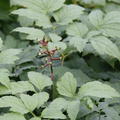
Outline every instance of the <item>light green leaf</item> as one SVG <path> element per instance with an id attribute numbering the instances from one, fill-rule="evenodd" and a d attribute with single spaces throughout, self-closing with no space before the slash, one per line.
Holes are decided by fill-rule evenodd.
<path id="1" fill-rule="evenodd" d="M 120 97 L 120 95 L 115 89 L 110 86 L 106 84 L 103 84 L 103 83 L 96 81 L 92 81 L 94 82 L 89 82 L 85 84 L 79 89 L 79 93 L 78 94 L 80 98 L 84 97 L 85 96 L 91 96 L 103 98 L 109 98 L 116 97 Z"/>
<path id="2" fill-rule="evenodd" d="M 60 81 L 57 82 L 57 89 L 59 93 L 60 94 L 64 96 L 70 97 L 74 97 L 75 95 L 77 84 L 76 80 L 73 75 L 69 72 L 67 72 L 64 74 L 65 75 L 61 77 Z"/>
<path id="3" fill-rule="evenodd" d="M 109 0 L 107 1 L 112 1 L 118 3 L 120 3 L 120 1 L 118 0 Z"/>
<path id="4" fill-rule="evenodd" d="M 25 16 L 19 16 L 18 19 L 17 19 L 21 26 L 28 27 L 28 26 L 32 26 L 34 24 L 34 20 L 29 18 Z"/>
<path id="5" fill-rule="evenodd" d="M 111 11 L 113 12 L 109 12 L 104 18 L 104 23 L 101 28 L 101 30 L 103 33 L 104 34 L 109 37 L 119 37 L 120 39 L 120 12 L 118 11 Z"/>
<path id="6" fill-rule="evenodd" d="M 55 50 L 56 49 L 61 50 L 65 50 L 67 47 L 65 43 L 63 42 L 49 42 L 48 45 L 48 49 L 51 50 Z"/>
<path id="7" fill-rule="evenodd" d="M 103 23 L 103 15 L 104 15 L 102 11 L 100 10 L 95 10 L 91 12 L 88 17 L 89 17 L 90 22 L 97 28 L 101 27 L 101 26 Z"/>
<path id="8" fill-rule="evenodd" d="M 65 99 L 61 98 L 58 98 L 54 100 L 47 108 L 43 110 L 41 117 L 45 118 L 49 118 L 53 119 L 51 118 L 56 119 L 65 119 L 66 117 L 62 112 L 61 110 L 64 109 L 66 109 L 67 105 L 67 101 Z"/>
<path id="9" fill-rule="evenodd" d="M 95 37 L 91 39 L 91 43 L 94 49 L 101 55 L 105 55 L 106 54 L 114 58 L 118 58 L 116 59 L 120 60 L 120 52 L 118 48 L 115 44 L 105 37 L 101 36 L 97 36 L 99 37 Z"/>
<path id="10" fill-rule="evenodd" d="M 64 0 L 58 0 L 56 3 L 56 0 L 33 0 L 35 1 L 31 0 L 20 0 L 22 1 L 15 0 L 11 0 L 11 5 L 21 5 L 30 9 L 34 11 L 40 12 L 41 13 L 45 13 L 46 14 L 57 10 L 62 7 L 64 2 L 66 1 Z"/>
<path id="11" fill-rule="evenodd" d="M 0 50 L 1 50 L 3 46 L 3 42 L 0 36 Z"/>
<path id="12" fill-rule="evenodd" d="M 82 52 L 85 46 L 88 41 L 87 39 L 84 39 L 80 37 L 72 37 L 69 42 L 70 45 L 74 47 L 80 52 Z"/>
<path id="13" fill-rule="evenodd" d="M 21 94 L 20 97 L 24 104 L 27 109 L 31 112 L 37 107 L 38 103 L 38 98 L 37 94 L 32 95 L 32 96 L 24 94 Z"/>
<path id="14" fill-rule="evenodd" d="M 0 98 L 0 107 L 11 107 L 10 110 L 10 111 L 17 112 L 23 114 L 30 112 L 25 108 L 25 107 L 21 100 L 19 98 L 12 96 L 7 96 Z"/>
<path id="15" fill-rule="evenodd" d="M 54 42 L 59 42 L 62 38 L 56 34 L 54 33 L 50 33 L 49 36 L 53 43 Z"/>
<path id="16" fill-rule="evenodd" d="M 19 10 L 15 10 L 11 13 L 13 14 L 26 17 L 37 22 L 35 23 L 39 26 L 43 26 L 45 28 L 51 27 L 52 26 L 49 18 L 47 15 L 37 12 L 33 11 L 29 9 L 17 9 Z"/>
<path id="17" fill-rule="evenodd" d="M 86 25 L 82 23 L 74 22 L 76 23 L 71 24 L 67 27 L 67 31 L 66 31 L 68 35 L 75 36 L 83 37 L 88 31 L 88 29 Z"/>
<path id="18" fill-rule="evenodd" d="M 0 120 L 26 120 L 24 116 L 25 115 L 23 115 L 16 113 L 8 113 L 0 116 Z"/>
<path id="19" fill-rule="evenodd" d="M 2 85 L 0 85 L 0 95 L 4 95 L 12 93 L 11 92 L 11 90 L 6 87 Z"/>
<path id="20" fill-rule="evenodd" d="M 6 49 L 12 48 L 16 48 L 18 44 L 19 41 L 12 36 L 11 35 L 7 35 L 5 41 L 4 40 L 4 45 Z"/>
<path id="21" fill-rule="evenodd" d="M 49 108 L 61 110 L 63 109 L 67 109 L 68 101 L 67 101 L 63 98 L 56 98 L 55 100 L 50 103 Z"/>
<path id="22" fill-rule="evenodd" d="M 54 14 L 54 17 L 58 24 L 63 25 L 65 25 L 72 22 L 74 20 L 80 17 L 80 16 L 83 12 L 84 8 L 81 7 L 76 5 L 67 5 L 69 6 L 66 5 Z"/>
<path id="23" fill-rule="evenodd" d="M 31 118 L 30 120 L 41 120 L 41 118 L 37 117 L 33 117 L 35 118 Z"/>
<path id="24" fill-rule="evenodd" d="M 98 6 L 96 5 L 100 6 L 104 6 L 106 3 L 106 1 L 105 0 L 77 0 L 81 2 L 79 3 L 86 4 L 92 6 Z"/>
<path id="25" fill-rule="evenodd" d="M 115 38 L 118 37 L 120 38 L 120 12 L 118 11 L 114 11 L 110 12 L 105 15 L 104 13 L 103 15 L 103 12 L 99 10 L 94 10 L 96 11 L 92 11 L 89 15 L 89 19 L 90 21 L 99 32 L 100 30 L 102 34 L 106 36 Z"/>
<path id="26" fill-rule="evenodd" d="M 45 87 L 53 85 L 52 84 L 52 83 L 51 79 L 47 76 L 37 72 L 29 72 L 28 75 L 30 81 L 34 86 L 35 84 L 35 88 L 36 86 L 39 90 L 43 90 Z"/>
<path id="27" fill-rule="evenodd" d="M 74 101 L 69 101 L 67 111 L 68 115 L 71 120 L 76 120 L 78 112 L 79 112 L 80 108 L 80 101 L 78 100 Z"/>
<path id="28" fill-rule="evenodd" d="M 10 88 L 10 82 L 9 75 L 9 71 L 6 69 L 0 69 L 0 83 L 5 86 L 5 87 Z"/>
<path id="29" fill-rule="evenodd" d="M 60 110 L 52 108 L 47 108 L 43 110 L 42 114 L 42 118 L 56 119 L 66 119 L 66 117 Z"/>
<path id="30" fill-rule="evenodd" d="M 43 39 L 44 35 L 45 35 L 44 32 L 39 29 L 34 28 L 30 27 L 19 27 L 15 29 L 14 28 L 13 32 L 18 32 L 22 33 L 27 34 L 26 40 L 27 39 L 32 40 L 36 40 L 41 39 L 39 40 Z"/>
<path id="31" fill-rule="evenodd" d="M 35 91 L 35 90 L 32 84 L 31 84 L 27 81 L 21 81 L 17 82 L 11 82 L 11 88 L 12 94 L 16 94 L 25 92 L 30 91 Z"/>
<path id="32" fill-rule="evenodd" d="M 38 103 L 37 107 L 39 108 L 40 107 L 46 102 L 47 102 L 47 101 L 49 98 L 49 94 L 45 92 L 42 92 L 38 94 Z"/>
<path id="33" fill-rule="evenodd" d="M 2 51 L 0 54 L 0 64 L 14 64 L 15 61 L 19 59 L 20 58 L 16 56 L 19 54 L 20 54 L 21 50 L 19 49 L 9 49 Z"/>
<path id="34" fill-rule="evenodd" d="M 21 93 L 20 97 L 22 100 L 27 109 L 31 112 L 36 108 L 38 107 L 38 108 L 42 105 L 48 100 L 49 96 L 46 92 L 41 92 L 43 93 L 38 93 L 31 96 L 30 95 L 22 94 Z"/>

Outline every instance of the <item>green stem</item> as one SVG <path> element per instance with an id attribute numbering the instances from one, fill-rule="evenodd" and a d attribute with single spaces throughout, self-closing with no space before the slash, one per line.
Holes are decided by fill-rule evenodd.
<path id="1" fill-rule="evenodd" d="M 34 116 L 32 117 L 37 117 L 33 112 L 29 112 Z"/>

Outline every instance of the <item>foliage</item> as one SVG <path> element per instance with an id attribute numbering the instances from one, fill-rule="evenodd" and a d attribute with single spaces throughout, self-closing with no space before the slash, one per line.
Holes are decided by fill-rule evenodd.
<path id="1" fill-rule="evenodd" d="M 120 62 L 120 8 L 120 0 L 11 0 L 9 1 L 1 0 L 0 5 L 0 79 L 0 120 L 56 120 L 60 119 L 71 120 L 120 120 L 120 80 L 120 68 L 119 70 Z"/>

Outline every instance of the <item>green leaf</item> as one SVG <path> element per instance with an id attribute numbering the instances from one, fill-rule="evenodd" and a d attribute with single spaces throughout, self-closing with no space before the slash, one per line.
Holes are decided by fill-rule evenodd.
<path id="1" fill-rule="evenodd" d="M 85 96 L 91 96 L 103 98 L 109 98 L 116 97 L 120 97 L 120 95 L 115 89 L 110 86 L 97 81 L 92 81 L 94 82 L 89 82 L 85 84 L 79 89 L 79 93 L 78 94 L 80 98 L 84 97 Z"/>
<path id="2" fill-rule="evenodd" d="M 0 95 L 4 95 L 12 93 L 11 92 L 11 90 L 6 87 L 2 85 L 0 85 Z"/>
<path id="3" fill-rule="evenodd" d="M 60 110 L 52 108 L 47 108 L 43 110 L 42 115 L 43 118 L 56 119 L 66 119 L 66 117 Z"/>
<path id="4" fill-rule="evenodd" d="M 30 120 L 41 120 L 41 118 L 37 117 L 33 117 L 35 118 L 31 118 Z"/>
<path id="5" fill-rule="evenodd" d="M 118 58 L 116 59 L 120 60 L 120 52 L 118 48 L 115 44 L 105 37 L 101 36 L 97 36 L 99 37 L 95 37 L 91 39 L 91 43 L 93 47 L 98 53 L 98 54 L 103 55 L 107 54 L 108 55 L 114 58 Z"/>
<path id="6" fill-rule="evenodd" d="M 104 15 L 102 11 L 98 10 L 96 10 L 92 11 L 89 15 L 89 19 L 90 21 L 93 25 L 99 32 L 100 30 L 102 34 L 106 36 L 115 38 L 118 37 L 120 38 L 120 12 L 118 11 L 114 11 L 110 12 L 105 15 Z"/>
<path id="7" fill-rule="evenodd" d="M 37 94 L 32 95 L 32 96 L 24 94 L 21 94 L 20 97 L 23 102 L 25 106 L 28 110 L 29 111 L 31 112 L 37 107 L 38 103 L 38 98 Z"/>
<path id="8" fill-rule="evenodd" d="M 96 5 L 100 6 L 104 6 L 106 3 L 106 1 L 105 0 L 77 0 L 81 2 L 79 3 L 86 4 L 92 6 L 98 6 Z"/>
<path id="9" fill-rule="evenodd" d="M 61 37 L 54 33 L 50 33 L 49 36 L 53 43 L 54 42 L 60 42 L 58 41 L 62 40 L 62 37 Z"/>
<path id="10" fill-rule="evenodd" d="M 68 35 L 74 36 L 83 37 L 88 31 L 88 29 L 86 25 L 82 23 L 80 23 L 76 22 L 71 24 L 67 27 L 67 31 L 66 31 Z"/>
<path id="11" fill-rule="evenodd" d="M 10 111 L 17 112 L 23 114 L 30 112 L 25 108 L 25 107 L 21 100 L 19 98 L 12 96 L 7 96 L 0 98 L 0 107 L 11 107 L 10 110 Z"/>
<path id="12" fill-rule="evenodd" d="M 64 2 L 66 1 L 64 0 L 58 0 L 56 3 L 56 0 L 33 0 L 35 1 L 31 0 L 20 0 L 22 1 L 15 0 L 11 0 L 11 4 L 14 5 L 20 5 L 28 8 L 34 11 L 35 11 L 46 14 L 57 10 L 61 8 L 62 7 Z"/>
<path id="13" fill-rule="evenodd" d="M 69 101 L 67 111 L 68 115 L 71 120 L 76 120 L 78 112 L 79 112 L 80 108 L 80 101 L 78 100 L 74 101 Z"/>
<path id="14" fill-rule="evenodd" d="M 26 120 L 24 116 L 25 115 L 23 115 L 16 113 L 8 113 L 0 116 L 0 120 Z"/>
<path id="15" fill-rule="evenodd" d="M 69 6 L 66 5 L 54 14 L 54 17 L 57 23 L 61 25 L 65 25 L 72 22 L 74 20 L 80 17 L 80 16 L 83 12 L 84 8 L 81 7 L 76 5 L 67 5 Z"/>
<path id="16" fill-rule="evenodd" d="M 41 27 L 42 25 L 44 28 L 48 28 L 52 26 L 49 18 L 47 15 L 37 12 L 33 11 L 29 9 L 17 9 L 19 10 L 15 10 L 11 13 L 13 14 L 26 17 L 32 20 L 36 21 L 36 24 Z"/>
<path id="17" fill-rule="evenodd" d="M 44 32 L 39 29 L 34 28 L 30 27 L 19 27 L 15 29 L 14 28 L 13 32 L 18 32 L 22 33 L 27 34 L 27 35 L 26 39 L 31 40 L 36 40 L 36 42 L 39 38 L 39 40 L 43 39 L 44 35 L 45 35 Z"/>
<path id="18" fill-rule="evenodd" d="M 21 81 L 17 82 L 11 82 L 11 88 L 12 94 L 16 94 L 25 92 L 30 91 L 35 91 L 35 90 L 32 84 L 31 84 L 27 81 Z"/>
<path id="19" fill-rule="evenodd" d="M 66 117 L 62 112 L 61 110 L 64 109 L 66 109 L 67 105 L 67 101 L 65 99 L 61 98 L 58 98 L 54 100 L 47 108 L 43 110 L 41 117 L 44 118 L 58 119 L 65 119 Z"/>
<path id="20" fill-rule="evenodd" d="M 6 69 L 0 69 L 0 83 L 5 86 L 5 87 L 10 88 L 10 80 L 8 76 L 9 76 L 9 71 Z"/>
<path id="21" fill-rule="evenodd" d="M 63 42 L 49 42 L 48 44 L 48 48 L 50 51 L 52 50 L 59 49 L 57 50 L 62 50 L 62 51 L 66 49 L 67 47 L 65 43 Z"/>
<path id="22" fill-rule="evenodd" d="M 82 52 L 85 46 L 88 41 L 87 39 L 84 39 L 80 37 L 73 37 L 71 38 L 70 39 L 69 44 L 74 47 L 80 52 Z"/>
<path id="23" fill-rule="evenodd" d="M 120 3 L 120 1 L 118 0 L 109 0 L 107 1 L 117 2 L 115 3 Z"/>
<path id="24" fill-rule="evenodd" d="M 45 92 L 42 92 L 38 94 L 38 103 L 37 107 L 39 108 L 40 107 L 46 102 L 47 102 L 47 101 L 49 98 L 49 94 Z"/>
<path id="25" fill-rule="evenodd" d="M 76 80 L 73 75 L 69 72 L 67 72 L 61 77 L 60 81 L 57 82 L 57 89 L 59 93 L 60 94 L 64 96 L 70 97 L 74 97 L 75 95 L 77 84 Z"/>
<path id="26" fill-rule="evenodd" d="M 20 54 L 21 50 L 19 49 L 9 49 L 2 51 L 0 54 L 0 64 L 14 64 L 15 61 L 19 59 L 20 58 L 16 56 L 19 54 Z"/>
<path id="27" fill-rule="evenodd" d="M 0 36 L 0 50 L 1 50 L 3 46 L 3 42 Z"/>
<path id="28" fill-rule="evenodd" d="M 39 90 L 43 90 L 45 87 L 53 85 L 52 84 L 52 83 L 51 79 L 47 76 L 37 72 L 29 72 L 28 75 L 30 81 L 34 86 L 35 84 L 35 88 L 36 86 Z"/>
<path id="29" fill-rule="evenodd" d="M 36 108 L 41 106 L 42 105 L 48 100 L 49 96 L 47 93 L 43 92 L 44 93 L 38 93 L 31 96 L 30 95 L 22 94 L 21 93 L 20 97 L 22 100 L 27 109 L 31 112 Z"/>
<path id="30" fill-rule="evenodd" d="M 104 15 L 102 11 L 100 10 L 95 10 L 91 12 L 88 17 L 89 17 L 90 22 L 97 28 L 99 28 L 103 23 L 103 15 Z"/>

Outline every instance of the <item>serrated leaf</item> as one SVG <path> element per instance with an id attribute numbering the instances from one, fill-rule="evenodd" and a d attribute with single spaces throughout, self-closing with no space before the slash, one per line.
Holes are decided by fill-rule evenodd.
<path id="1" fill-rule="evenodd" d="M 88 29 L 86 25 L 82 23 L 74 22 L 76 23 L 73 23 L 68 26 L 66 31 L 68 35 L 75 36 L 83 37 L 88 31 Z"/>
<path id="2" fill-rule="evenodd" d="M 23 0 L 19 1 L 15 0 L 11 0 L 11 4 L 14 5 L 21 5 L 35 11 L 46 14 L 57 10 L 62 7 L 64 2 L 66 1 L 64 0 L 58 0 L 56 3 L 56 0 L 33 0 L 35 1 L 31 0 Z"/>
<path id="3" fill-rule="evenodd" d="M 68 115 L 70 119 L 71 120 L 76 120 L 78 112 L 79 112 L 80 108 L 80 101 L 76 100 L 77 101 L 69 101 L 67 111 Z"/>
<path id="4" fill-rule="evenodd" d="M 45 87 L 53 85 L 52 84 L 52 83 L 51 79 L 47 76 L 37 72 L 29 72 L 28 75 L 30 81 L 34 86 L 35 84 L 35 88 L 36 86 L 39 90 L 43 90 Z"/>
<path id="5" fill-rule="evenodd" d="M 17 82 L 11 82 L 11 88 L 12 94 L 16 94 L 25 92 L 30 91 L 35 91 L 35 90 L 32 84 L 31 84 L 27 81 L 21 81 Z"/>
<path id="6" fill-rule="evenodd" d="M 60 81 L 57 82 L 57 89 L 59 93 L 60 94 L 64 96 L 70 97 L 74 97 L 75 95 L 77 84 L 76 80 L 73 75 L 69 72 L 67 72 L 61 77 Z"/>
<path id="7" fill-rule="evenodd" d="M 120 60 L 120 52 L 117 46 L 111 41 L 107 38 L 102 36 L 97 36 L 99 37 L 95 37 L 91 39 L 91 43 L 93 47 L 98 53 L 98 54 L 103 55 L 107 54 L 108 55 L 114 58 L 118 58 L 116 59 Z"/>
<path id="8" fill-rule="evenodd" d="M 84 97 L 85 96 L 91 96 L 103 98 L 109 98 L 116 97 L 120 97 L 120 95 L 115 89 L 110 86 L 106 84 L 100 83 L 102 82 L 94 81 L 93 82 L 89 82 L 83 85 L 79 90 L 78 94 L 80 98 Z"/>
<path id="9" fill-rule="evenodd" d="M 52 50 L 59 49 L 57 50 L 62 50 L 62 51 L 66 49 L 67 47 L 65 43 L 63 42 L 49 42 L 48 44 L 48 48 L 50 51 Z"/>
<path id="10" fill-rule="evenodd" d="M 99 28 L 103 23 L 103 15 L 104 15 L 102 11 L 100 10 L 95 10 L 91 12 L 88 17 L 89 17 L 90 22 L 97 28 Z"/>
<path id="11" fill-rule="evenodd" d="M 12 96 L 6 96 L 1 98 L 0 99 L 0 107 L 10 107 L 10 111 L 17 112 L 23 114 L 30 112 L 25 108 L 25 107 L 21 100 L 19 98 Z"/>
<path id="12" fill-rule="evenodd" d="M 76 5 L 67 5 L 69 6 L 66 5 L 54 14 L 54 17 L 57 23 L 61 25 L 65 25 L 72 22 L 74 20 L 80 17 L 80 16 L 83 12 L 84 8 L 81 7 Z"/>
<path id="13" fill-rule="evenodd" d="M 29 9 L 17 9 L 19 10 L 15 10 L 11 13 L 13 14 L 26 17 L 37 22 L 35 23 L 39 26 L 43 26 L 44 28 L 48 28 L 52 26 L 49 18 L 47 15 L 37 12 L 33 11 Z"/>
<path id="14" fill-rule="evenodd" d="M 67 101 L 65 99 L 61 98 L 58 98 L 54 100 L 47 108 L 43 110 L 41 117 L 45 118 L 49 118 L 53 119 L 51 118 L 56 119 L 65 119 L 66 117 L 62 112 L 61 110 L 64 109 L 66 109 L 67 105 Z"/>
<path id="15" fill-rule="evenodd" d="M 37 42 L 38 39 L 42 40 L 45 34 L 44 33 L 42 30 L 30 27 L 19 27 L 15 29 L 14 28 L 13 32 L 18 32 L 22 33 L 27 34 L 27 35 L 26 39 L 31 40 L 36 40 Z"/>
<path id="16" fill-rule="evenodd" d="M 10 82 L 9 75 L 9 71 L 6 69 L 0 69 L 0 83 L 5 86 L 5 87 L 10 88 Z"/>
<path id="17" fill-rule="evenodd" d="M 16 113 L 8 113 L 0 116 L 0 120 L 26 120 L 24 116 L 25 115 L 23 115 Z"/>
<path id="18" fill-rule="evenodd" d="M 16 56 L 19 54 L 20 54 L 21 50 L 19 49 L 9 49 L 2 51 L 0 54 L 0 64 L 14 64 L 15 61 L 19 59 L 20 58 Z"/>
<path id="19" fill-rule="evenodd" d="M 119 30 L 120 26 L 120 12 L 118 11 L 114 11 L 110 12 L 105 15 L 104 13 L 103 15 L 103 12 L 99 10 L 96 10 L 92 11 L 89 15 L 89 19 L 90 21 L 99 32 L 100 30 L 102 34 L 106 36 L 115 38 L 118 37 L 120 38 L 120 28 Z"/>
<path id="20" fill-rule="evenodd" d="M 80 37 L 72 37 L 71 39 L 70 37 L 69 44 L 74 47 L 80 52 L 82 52 L 85 46 L 88 41 L 87 39 L 84 39 Z"/>
<path id="21" fill-rule="evenodd" d="M 53 43 L 54 42 L 59 42 L 62 38 L 56 34 L 54 33 L 50 33 L 49 36 Z"/>

